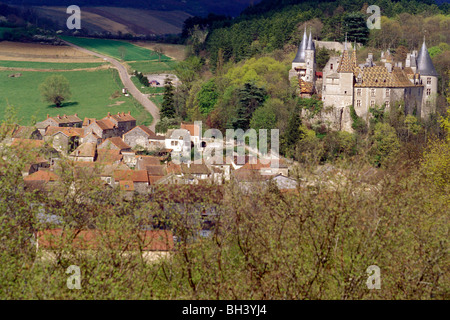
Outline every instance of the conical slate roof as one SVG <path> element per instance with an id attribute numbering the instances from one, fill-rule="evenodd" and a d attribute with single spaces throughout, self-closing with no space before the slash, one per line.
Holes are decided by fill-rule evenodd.
<path id="1" fill-rule="evenodd" d="M 298 50 L 297 54 L 293 61 L 294 63 L 298 62 L 297 63 L 305 62 L 305 59 L 306 55 L 305 51 L 307 47 L 307 43 L 308 41 L 306 31 L 306 26 L 305 29 L 303 39 L 300 44 Z"/>
<path id="2" fill-rule="evenodd" d="M 417 67 L 418 71 L 421 75 L 430 76 L 438 76 L 438 75 L 431 60 L 431 58 L 427 50 L 427 48 L 424 40 L 422 47 L 418 55 L 417 60 Z"/>
<path id="3" fill-rule="evenodd" d="M 315 47 L 312 37 L 311 29 L 310 32 L 307 46 L 306 50 L 315 50 Z"/>

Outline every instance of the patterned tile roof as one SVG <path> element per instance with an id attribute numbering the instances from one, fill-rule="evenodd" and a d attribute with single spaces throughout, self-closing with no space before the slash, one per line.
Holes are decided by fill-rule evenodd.
<path id="1" fill-rule="evenodd" d="M 387 68 L 383 66 L 375 66 L 371 67 L 366 67 L 360 72 L 362 76 L 362 82 L 360 83 L 356 82 L 355 87 L 414 87 L 414 85 L 408 78 L 407 74 L 400 68 L 394 67 L 392 72 L 388 72 Z"/>
<path id="2" fill-rule="evenodd" d="M 341 60 L 338 67 L 337 72 L 346 73 L 351 73 L 353 72 L 353 68 L 351 60 L 347 50 L 344 50 L 342 56 Z"/>

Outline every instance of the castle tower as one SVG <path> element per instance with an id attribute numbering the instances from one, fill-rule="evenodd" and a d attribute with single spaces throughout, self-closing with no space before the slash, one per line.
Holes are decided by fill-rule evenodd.
<path id="1" fill-rule="evenodd" d="M 294 80 L 298 82 L 298 86 L 299 92 L 301 97 L 310 97 L 314 94 L 315 90 L 314 86 L 315 76 L 315 48 L 312 39 L 311 34 L 309 39 L 308 39 L 305 26 L 303 38 L 299 46 L 297 54 L 292 63 L 292 68 L 289 73 L 289 80 Z"/>
<path id="2" fill-rule="evenodd" d="M 301 76 L 305 76 L 306 74 L 306 52 L 308 41 L 306 31 L 306 25 L 305 28 L 303 38 L 298 48 L 297 54 L 296 55 L 292 63 L 292 67 L 289 73 L 289 79 L 296 78 L 296 79 Z"/>
<path id="3" fill-rule="evenodd" d="M 420 80 L 423 85 L 422 106 L 420 114 L 422 118 L 428 117 L 431 113 L 435 112 L 436 106 L 437 89 L 438 81 L 438 75 L 435 69 L 425 43 L 425 37 L 420 51 L 417 57 L 417 70 L 416 72 L 420 74 Z"/>
<path id="4" fill-rule="evenodd" d="M 309 38 L 305 52 L 306 68 L 306 76 L 304 80 L 308 82 L 315 82 L 316 61 L 315 58 L 315 46 L 312 37 L 311 29 L 310 31 Z"/>

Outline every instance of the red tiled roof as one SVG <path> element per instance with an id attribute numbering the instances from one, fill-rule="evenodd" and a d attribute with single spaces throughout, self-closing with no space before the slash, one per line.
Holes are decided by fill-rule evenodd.
<path id="1" fill-rule="evenodd" d="M 194 124 L 181 123 L 181 124 L 180 128 L 188 130 L 191 136 L 199 136 L 200 134 L 200 127 Z"/>
<path id="2" fill-rule="evenodd" d="M 153 136 L 151 137 L 155 136 L 155 133 L 147 127 L 142 125 L 138 125 L 140 126 L 137 126 L 130 130 L 126 133 L 125 134 L 125 135 L 137 129 L 140 129 L 145 132 L 148 136 Z"/>
<path id="3" fill-rule="evenodd" d="M 167 173 L 170 174 L 181 174 L 181 166 L 176 164 L 171 161 L 167 163 Z"/>
<path id="4" fill-rule="evenodd" d="M 164 176 L 166 175 L 164 166 L 160 165 L 152 165 L 148 166 L 145 166 L 145 168 L 149 176 Z"/>
<path id="5" fill-rule="evenodd" d="M 43 140 L 27 139 L 23 139 L 15 138 L 11 145 L 13 147 L 17 147 L 29 149 L 36 149 L 41 148 L 44 146 L 44 142 Z"/>
<path id="6" fill-rule="evenodd" d="M 51 229 L 37 232 L 37 240 L 39 248 L 50 249 L 57 249 L 66 245 L 68 241 L 72 240 L 72 246 L 76 249 L 97 249 L 101 247 L 113 247 L 120 248 L 127 245 L 127 250 L 136 250 L 140 247 L 145 251 L 171 251 L 174 247 L 172 231 L 166 230 L 157 230 L 139 231 L 134 234 L 119 234 L 112 230 L 108 231 L 98 230 L 76 230 L 64 231 L 61 229 Z"/>
<path id="7" fill-rule="evenodd" d="M 65 114 L 62 116 L 58 115 L 54 117 L 49 117 L 53 120 L 60 124 L 75 123 L 82 122 L 82 120 L 76 115 L 78 114 L 72 115 L 65 115 Z"/>
<path id="8" fill-rule="evenodd" d="M 135 190 L 133 181 L 129 181 L 123 180 L 119 182 L 120 188 L 120 190 L 125 191 L 133 191 Z"/>
<path id="9" fill-rule="evenodd" d="M 114 179 L 120 181 L 124 180 L 136 182 L 147 182 L 148 184 L 148 175 L 146 170 L 115 170 L 114 173 Z"/>
<path id="10" fill-rule="evenodd" d="M 112 118 L 118 122 L 131 121 L 136 121 L 136 119 L 135 118 L 131 116 L 130 112 L 126 113 L 122 112 L 122 113 L 119 112 L 116 114 L 109 115 L 101 120 L 106 119 Z"/>
<path id="11" fill-rule="evenodd" d="M 56 181 L 60 179 L 59 176 L 58 176 L 52 172 L 48 171 L 40 170 L 36 172 L 32 174 L 31 174 L 24 178 L 24 181 L 42 181 L 47 182 L 52 181 Z"/>
<path id="12" fill-rule="evenodd" d="M 115 126 L 113 122 L 112 122 L 108 119 L 104 119 L 100 120 L 97 120 L 96 123 L 100 128 L 100 129 L 105 130 L 110 130 L 115 128 Z"/>
<path id="13" fill-rule="evenodd" d="M 78 136 L 82 137 L 84 134 L 84 129 L 80 128 L 66 127 L 59 127 L 49 126 L 46 131 L 45 134 L 45 136 L 51 136 L 56 134 L 59 132 L 63 133 L 64 134 L 69 137 Z"/>
<path id="14" fill-rule="evenodd" d="M 96 153 L 97 145 L 96 143 L 87 142 L 82 144 L 71 153 L 70 156 L 79 157 L 95 157 Z"/>
<path id="15" fill-rule="evenodd" d="M 97 153 L 98 151 L 97 162 L 114 163 L 113 162 L 121 161 L 123 157 L 119 150 L 107 149 L 99 149 L 98 148 Z"/>
<path id="16" fill-rule="evenodd" d="M 104 148 L 108 146 L 108 143 L 111 143 L 121 150 L 130 149 L 132 148 L 121 139 L 123 138 L 117 137 L 113 137 L 105 140 L 99 147 L 100 148 Z"/>

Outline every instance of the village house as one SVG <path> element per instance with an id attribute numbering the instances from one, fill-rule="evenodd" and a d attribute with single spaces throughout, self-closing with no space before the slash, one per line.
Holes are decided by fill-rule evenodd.
<path id="1" fill-rule="evenodd" d="M 145 194 L 149 192 L 149 184 L 148 175 L 146 170 L 114 170 L 114 183 L 116 186 L 120 186 L 121 182 L 126 181 L 131 185 L 131 181 L 134 187 L 134 191 L 141 194 Z"/>
<path id="2" fill-rule="evenodd" d="M 65 115 L 65 114 L 62 116 L 58 115 L 54 117 L 49 117 L 51 116 L 47 115 L 47 119 L 41 122 L 36 123 L 35 127 L 41 132 L 41 135 L 44 135 L 45 131 L 48 127 L 74 127 L 81 128 L 82 126 L 83 121 L 79 118 L 77 114 L 71 115 Z"/>
<path id="3" fill-rule="evenodd" d="M 90 142 L 86 142 L 77 147 L 69 156 L 68 158 L 74 161 L 94 162 L 97 154 L 97 144 L 95 143 Z"/>
<path id="4" fill-rule="evenodd" d="M 123 157 L 119 150 L 99 149 L 97 149 L 97 159 L 96 161 L 103 164 L 118 164 L 122 162 Z"/>
<path id="5" fill-rule="evenodd" d="M 132 151 L 130 146 L 123 141 L 120 137 L 113 137 L 105 140 L 102 144 L 98 146 L 98 149 L 115 150 L 119 150 L 123 155 L 123 152 Z"/>
<path id="6" fill-rule="evenodd" d="M 109 138 L 116 137 L 117 135 L 116 129 L 117 129 L 116 125 L 112 122 L 108 120 L 85 119 L 84 124 L 83 122 L 84 134 L 85 136 L 89 136 L 91 134 L 95 134 L 95 136 L 99 137 L 102 141 Z"/>
<path id="7" fill-rule="evenodd" d="M 83 128 L 65 127 L 55 127 L 51 126 L 46 129 L 44 137 L 44 141 L 49 141 L 52 145 L 54 149 L 66 155 L 70 153 L 78 147 L 80 143 L 81 138 L 84 134 Z"/>
<path id="8" fill-rule="evenodd" d="M 122 113 L 118 112 L 117 114 L 110 114 L 108 111 L 108 115 L 104 118 L 103 117 L 102 121 L 109 121 L 115 125 L 116 127 L 116 136 L 121 137 L 127 132 L 136 127 L 136 118 L 132 117 L 130 112 L 126 113 L 122 112 Z"/>
<path id="9" fill-rule="evenodd" d="M 212 180 L 212 173 L 205 164 L 200 164 L 188 163 L 186 164 L 182 163 L 181 166 L 182 177 L 183 177 L 185 184 L 197 184 L 200 182 L 198 181 Z"/>
<path id="10" fill-rule="evenodd" d="M 147 127 L 145 126 L 140 125 L 135 127 L 123 135 L 123 141 L 128 144 L 131 148 L 148 149 L 150 148 L 150 144 L 149 139 L 155 137 L 156 137 L 155 133 Z"/>
<path id="11" fill-rule="evenodd" d="M 101 137 L 97 135 L 94 131 L 91 131 L 86 134 L 86 130 L 85 133 L 83 137 L 81 139 L 81 143 L 95 143 L 96 145 L 100 145 L 103 141 Z"/>
<path id="12" fill-rule="evenodd" d="M 14 131 L 12 137 L 12 142 L 16 139 L 26 139 L 39 140 L 43 140 L 43 136 L 39 130 L 35 127 L 27 126 L 17 126 Z"/>
<path id="13" fill-rule="evenodd" d="M 36 189 L 42 191 L 51 191 L 57 184 L 60 180 L 60 177 L 54 173 L 50 171 L 39 170 L 29 175 L 24 178 L 25 187 L 28 189 Z"/>
<path id="14" fill-rule="evenodd" d="M 141 254 L 143 259 L 146 263 L 152 263 L 165 258 L 169 257 L 174 248 L 173 235 L 171 231 L 167 230 L 152 230 L 140 231 L 135 234 L 121 235 L 122 239 L 126 237 L 127 241 L 118 241 L 118 235 L 114 232 L 95 229 L 79 230 L 47 229 L 35 233 L 35 239 L 36 251 L 40 253 L 38 256 L 41 260 L 49 262 L 55 262 L 58 252 L 68 244 L 70 244 L 77 254 L 85 254 L 94 257 L 95 251 L 103 248 L 106 250 L 118 250 L 125 256 Z"/>

